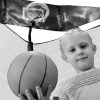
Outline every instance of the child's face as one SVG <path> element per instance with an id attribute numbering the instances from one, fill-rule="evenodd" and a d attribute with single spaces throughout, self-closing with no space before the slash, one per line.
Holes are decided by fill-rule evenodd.
<path id="1" fill-rule="evenodd" d="M 74 34 L 64 38 L 63 42 L 64 54 L 62 56 L 64 60 L 72 65 L 74 69 L 78 72 L 84 71 L 90 69 L 94 67 L 94 54 L 96 50 L 95 44 L 94 46 L 92 43 L 92 42 L 87 34 L 83 33 L 76 33 Z"/>

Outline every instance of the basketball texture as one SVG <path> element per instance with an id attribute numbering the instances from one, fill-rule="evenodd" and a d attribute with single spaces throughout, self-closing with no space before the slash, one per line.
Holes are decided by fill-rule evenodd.
<path id="1" fill-rule="evenodd" d="M 50 85 L 51 84 L 53 89 L 55 88 L 58 78 L 58 72 L 57 68 L 55 64 L 52 60 L 51 58 L 44 54 L 37 52 L 33 51 L 30 51 L 22 53 L 16 57 L 15 58 L 10 65 L 7 75 L 8 83 L 11 89 L 16 96 L 17 96 L 21 93 L 25 95 L 25 91 L 26 89 L 30 89 L 34 97 L 36 96 L 36 88 L 35 88 L 37 85 L 41 87 L 43 94 L 44 96 L 47 91 L 48 85 Z"/>

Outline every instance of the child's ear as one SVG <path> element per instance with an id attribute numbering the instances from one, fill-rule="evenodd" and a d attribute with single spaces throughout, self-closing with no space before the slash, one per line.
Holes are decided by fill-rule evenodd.
<path id="1" fill-rule="evenodd" d="M 96 49 L 97 49 L 95 44 L 94 46 L 93 44 L 93 48 L 94 54 L 96 53 Z"/>

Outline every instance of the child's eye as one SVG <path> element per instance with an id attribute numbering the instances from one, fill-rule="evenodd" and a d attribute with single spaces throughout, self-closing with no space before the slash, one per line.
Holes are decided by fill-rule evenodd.
<path id="1" fill-rule="evenodd" d="M 85 49 L 87 46 L 87 44 L 81 44 L 80 47 L 81 49 Z"/>
<path id="2" fill-rule="evenodd" d="M 72 48 L 71 50 L 70 48 L 70 52 L 75 52 L 75 48 Z"/>

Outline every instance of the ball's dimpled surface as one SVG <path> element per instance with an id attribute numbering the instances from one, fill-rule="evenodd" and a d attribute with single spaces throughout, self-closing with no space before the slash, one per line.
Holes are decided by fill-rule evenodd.
<path id="1" fill-rule="evenodd" d="M 49 84 L 51 84 L 53 88 L 54 89 L 56 85 L 58 77 L 58 73 L 57 68 L 55 64 L 51 59 L 51 58 L 43 54 L 38 52 L 31 51 L 29 52 L 22 53 L 15 58 L 11 64 L 8 71 L 7 76 L 8 82 L 11 89 L 16 96 L 20 95 L 18 94 L 20 93 L 25 94 L 25 89 L 29 89 L 31 90 L 33 95 L 34 95 L 35 97 L 36 93 L 35 87 L 38 85 L 40 86 L 44 95 L 45 95 L 46 92 Z"/>

